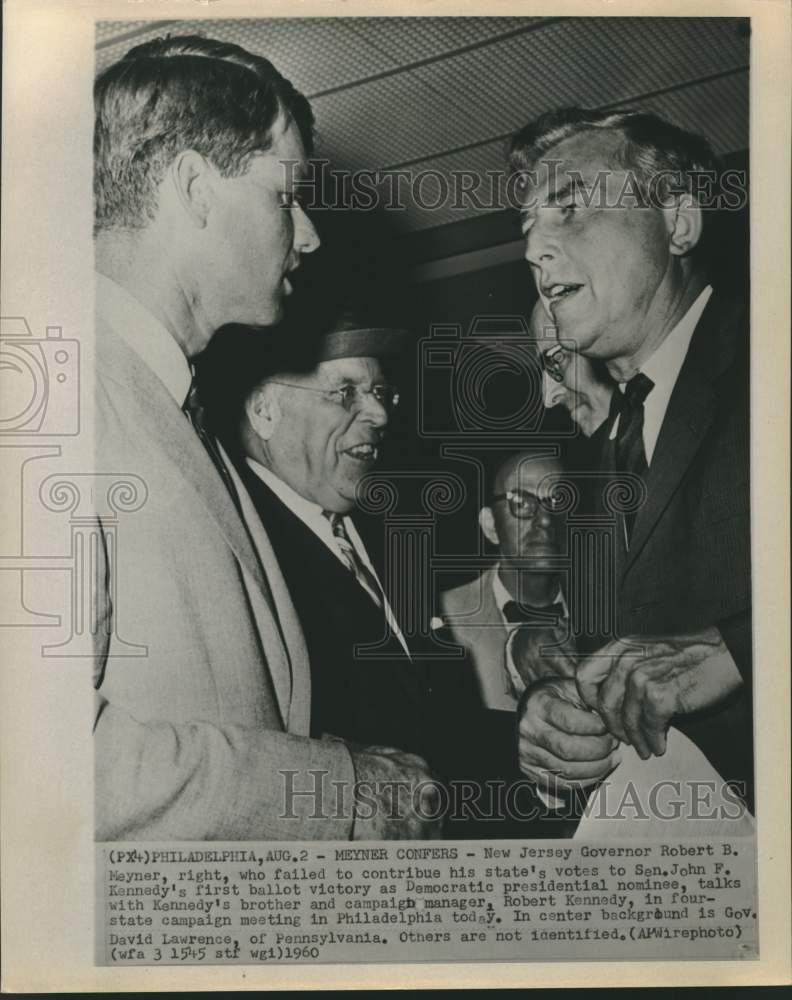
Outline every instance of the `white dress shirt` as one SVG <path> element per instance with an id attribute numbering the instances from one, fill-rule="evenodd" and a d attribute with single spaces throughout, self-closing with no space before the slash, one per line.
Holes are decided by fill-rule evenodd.
<path id="1" fill-rule="evenodd" d="M 692 336 L 712 293 L 712 287 L 708 285 L 703 290 L 679 322 L 655 351 L 644 363 L 639 370 L 654 383 L 644 403 L 643 437 L 647 466 L 650 466 L 657 441 L 673 390 L 687 354 Z M 610 440 L 615 439 L 618 429 L 618 417 L 610 433 Z M 623 393 L 626 387 L 626 383 L 619 383 L 619 389 Z"/>
<path id="2" fill-rule="evenodd" d="M 281 501 L 294 514 L 321 540 L 345 568 L 348 568 L 333 534 L 332 525 L 320 506 L 304 498 L 270 470 L 249 456 L 246 463 L 258 477 Z M 374 567 L 362 541 L 350 517 L 344 516 L 342 520 L 347 535 L 358 557 L 365 565 L 379 585 L 383 603 L 383 610 L 390 629 L 398 639 L 408 656 L 410 652 Z"/>
<path id="3" fill-rule="evenodd" d="M 179 407 L 183 406 L 190 388 L 192 378 L 190 364 L 178 343 L 164 325 L 133 295 L 113 280 L 96 271 L 95 278 L 95 311 L 129 346 L 162 382 Z"/>

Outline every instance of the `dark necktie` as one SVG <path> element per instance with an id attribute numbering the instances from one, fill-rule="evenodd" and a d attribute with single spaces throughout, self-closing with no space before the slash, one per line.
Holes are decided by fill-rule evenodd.
<path id="1" fill-rule="evenodd" d="M 503 606 L 503 614 L 509 624 L 517 624 L 557 625 L 564 616 L 564 611 L 560 602 L 541 607 L 536 607 L 531 605 L 519 604 L 511 599 Z M 551 620 L 549 616 L 553 616 L 555 620 Z"/>
<path id="2" fill-rule="evenodd" d="M 197 385 L 193 379 L 187 396 L 182 408 L 216 468 L 238 510 L 241 515 L 241 506 L 239 496 L 234 483 L 220 453 L 216 439 L 207 426 L 205 409 L 201 402 Z"/>
<path id="3" fill-rule="evenodd" d="M 614 445 L 614 464 L 616 472 L 626 472 L 643 477 L 648 467 L 643 437 L 644 417 L 644 402 L 654 386 L 653 381 L 640 372 L 627 382 L 624 393 L 616 389 L 612 403 L 619 413 L 619 422 Z M 630 539 L 637 512 L 629 512 L 624 514 L 627 540 Z"/>
<path id="4" fill-rule="evenodd" d="M 327 518 L 331 526 L 336 545 L 344 563 L 353 574 L 379 607 L 383 608 L 383 597 L 380 585 L 373 574 L 359 556 L 346 531 L 342 516 L 337 513 L 327 511 L 323 511 L 323 515 Z"/>

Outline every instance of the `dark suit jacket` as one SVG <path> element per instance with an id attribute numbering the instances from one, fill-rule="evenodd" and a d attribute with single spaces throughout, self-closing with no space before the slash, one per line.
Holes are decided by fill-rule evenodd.
<path id="1" fill-rule="evenodd" d="M 749 481 L 748 335 L 746 310 L 713 294 L 696 328 L 669 403 L 645 482 L 648 497 L 637 513 L 628 552 L 618 531 L 615 556 L 617 622 L 619 635 L 679 635 L 717 625 L 745 681 L 740 695 L 707 712 L 677 717 L 673 722 L 696 742 L 724 777 L 744 782 L 748 799 L 752 802 L 753 762 L 751 703 L 751 595 Z M 611 446 L 605 438 L 603 452 Z"/>
<path id="2" fill-rule="evenodd" d="M 407 658 L 397 637 L 389 635 L 384 613 L 322 541 L 245 465 L 241 470 L 244 482 L 269 534 L 305 634 L 311 666 L 311 730 L 314 735 L 329 733 L 362 745 L 390 746 L 420 754 L 447 783 L 449 798 L 445 805 L 453 813 L 451 795 L 464 796 L 459 783 L 476 783 L 482 790 L 477 806 L 463 807 L 457 818 L 446 824 L 446 837 L 557 836 L 556 830 L 533 832 L 533 824 L 524 821 L 510 822 L 505 818 L 504 789 L 491 783 L 525 782 L 517 767 L 514 714 L 481 709 L 473 675 L 458 663 L 423 661 L 417 643 L 410 643 L 411 660 Z M 381 582 L 387 578 L 371 530 L 361 532 Z M 533 789 L 525 788 L 515 794 L 519 810 L 529 814 L 534 803 Z M 381 642 L 381 657 L 373 658 L 354 647 Z M 482 819 L 476 812 L 501 814 L 501 820 Z"/>
<path id="3" fill-rule="evenodd" d="M 305 634 L 311 668 L 311 735 L 329 733 L 362 745 L 386 745 L 417 753 L 424 749 L 427 682 L 419 665 L 411 662 L 397 638 L 389 633 L 384 613 L 332 551 L 247 467 L 243 479 L 270 537 Z M 379 645 L 376 658 L 355 647 Z"/>

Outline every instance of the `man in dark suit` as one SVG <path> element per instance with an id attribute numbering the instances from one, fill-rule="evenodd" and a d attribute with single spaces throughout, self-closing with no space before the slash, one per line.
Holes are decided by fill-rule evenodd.
<path id="1" fill-rule="evenodd" d="M 380 445 L 399 395 L 384 373 L 404 345 L 405 331 L 362 324 L 348 314 L 320 336 L 298 340 L 287 332 L 262 351 L 259 340 L 240 327 L 224 330 L 202 364 L 213 423 L 233 455 L 248 492 L 269 535 L 305 635 L 311 669 L 311 734 L 317 738 L 335 736 L 353 745 L 386 746 L 422 756 L 445 782 L 447 796 L 442 803 L 448 836 L 488 836 L 530 835 L 525 817 L 532 815 L 533 791 L 527 788 L 518 802 L 517 827 L 506 822 L 506 805 L 486 782 L 524 780 L 517 769 L 514 712 L 486 711 L 479 702 L 472 672 L 457 660 L 436 662 L 423 658 L 421 644 L 401 631 L 386 583 L 394 577 L 374 539 L 378 532 L 363 523 L 356 507 L 358 483 L 377 463 Z M 476 806 L 458 804 L 457 795 L 473 797 Z"/>
<path id="2" fill-rule="evenodd" d="M 634 495 L 617 497 L 614 588 L 618 638 L 604 644 L 579 666 L 576 681 L 541 681 L 526 700 L 521 722 L 522 769 L 539 780 L 551 770 L 570 781 L 605 775 L 611 765 L 587 729 L 585 706 L 596 711 L 614 735 L 633 746 L 642 758 L 663 754 L 669 721 L 692 737 L 724 777 L 741 782 L 747 799 L 752 799 L 751 621 L 748 440 L 748 345 L 744 311 L 712 290 L 700 252 L 704 222 L 696 177 L 714 176 L 715 164 L 707 142 L 650 114 L 567 109 L 546 114 L 517 133 L 512 142 L 511 165 L 524 173 L 522 220 L 527 256 L 540 294 L 563 340 L 573 340 L 582 356 L 602 362 L 618 384 L 600 455 L 601 472 L 618 478 Z M 570 696 L 563 727 L 552 725 L 557 699 Z M 603 494 L 614 511 L 614 492 Z"/>
<path id="3" fill-rule="evenodd" d="M 418 753 L 424 746 L 426 679 L 414 661 L 382 585 L 384 574 L 380 559 L 372 557 L 351 516 L 355 508 L 358 483 L 375 465 L 385 430 L 399 393 L 387 380 L 382 366 L 396 357 L 405 340 L 405 331 L 361 326 L 350 319 L 320 339 L 310 370 L 297 371 L 286 359 L 270 362 L 268 374 L 246 395 L 241 431 L 243 478 L 262 521 L 267 526 L 305 633 L 312 670 L 311 732 L 315 735 L 330 733 L 359 744 L 392 746 Z"/>

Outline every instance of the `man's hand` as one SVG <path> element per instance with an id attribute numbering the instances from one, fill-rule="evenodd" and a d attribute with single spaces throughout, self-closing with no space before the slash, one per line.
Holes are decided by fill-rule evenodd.
<path id="1" fill-rule="evenodd" d="M 560 789 L 571 790 L 595 784 L 613 770 L 619 760 L 616 739 L 608 733 L 599 716 L 588 710 L 580 699 L 574 679 L 545 679 L 536 683 L 526 694 L 518 724 L 518 752 L 520 769 L 543 790 L 553 794 Z"/>
<path id="2" fill-rule="evenodd" d="M 387 747 L 370 747 L 352 753 L 356 776 L 355 801 L 355 819 L 352 839 L 356 841 L 391 839 L 435 839 L 440 837 L 443 818 L 441 791 L 424 760 L 418 756 Z"/>
<path id="3" fill-rule="evenodd" d="M 566 629 L 560 626 L 520 627 L 514 630 L 506 647 L 506 656 L 511 655 L 514 666 L 526 687 L 545 677 L 556 677 L 574 678 L 576 671 L 577 658 L 574 644 L 569 638 Z"/>
<path id="4" fill-rule="evenodd" d="M 697 711 L 715 705 L 740 687 L 742 681 L 738 670 L 718 630 L 711 628 L 688 636 L 653 638 L 635 637 L 610 643 L 580 665 L 577 676 L 577 687 L 585 704 L 599 712 L 609 731 L 634 746 L 642 759 L 665 753 L 667 728 L 673 716 Z M 640 652 L 625 652 L 626 643 L 642 648 Z"/>

